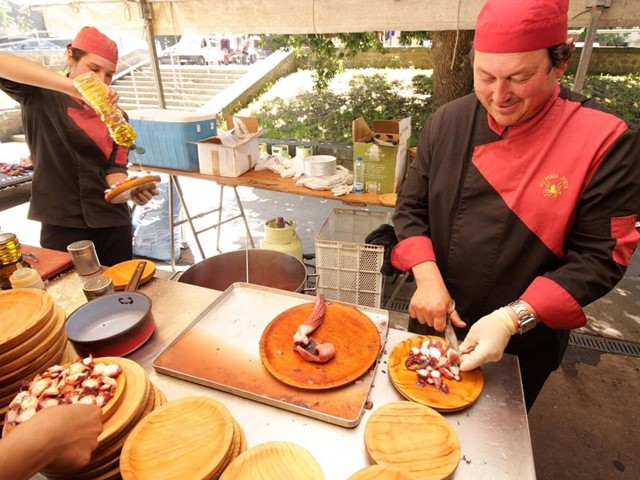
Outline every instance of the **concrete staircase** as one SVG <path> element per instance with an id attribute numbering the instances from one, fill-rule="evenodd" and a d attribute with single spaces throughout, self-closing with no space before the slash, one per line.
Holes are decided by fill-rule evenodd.
<path id="1" fill-rule="evenodd" d="M 213 99 L 246 75 L 252 66 L 234 65 L 207 66 L 187 65 L 160 65 L 160 71 L 167 110 L 196 110 Z M 125 110 L 160 108 L 158 101 L 158 95 L 151 68 L 148 63 L 130 69 L 122 76 L 113 81 L 112 86 L 120 95 L 119 106 Z"/>

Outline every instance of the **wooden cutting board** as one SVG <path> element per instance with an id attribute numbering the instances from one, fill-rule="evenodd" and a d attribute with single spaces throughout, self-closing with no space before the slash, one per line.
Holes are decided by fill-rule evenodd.
<path id="1" fill-rule="evenodd" d="M 112 281 L 115 290 L 124 290 L 128 284 L 139 262 L 144 262 L 146 264 L 139 282 L 139 285 L 146 283 L 154 276 L 156 269 L 155 263 L 149 260 L 135 259 L 119 263 L 105 270 L 102 275 L 109 277 Z"/>
<path id="2" fill-rule="evenodd" d="M 60 273 L 73 267 L 72 259 L 69 253 L 60 251 L 31 246 L 22 244 L 21 249 L 22 253 L 27 254 L 34 255 L 37 260 L 25 256 L 24 259 L 30 266 L 38 271 L 43 280 L 47 280 Z"/>
<path id="3" fill-rule="evenodd" d="M 123 479 L 152 479 L 156 480 L 180 478 L 210 478 L 228 458 L 232 450 L 234 433 L 233 419 L 229 411 L 221 402 L 209 397 L 188 397 L 170 402 L 155 410 L 141 420 L 127 437 L 120 457 L 120 468 Z"/>
<path id="4" fill-rule="evenodd" d="M 320 465 L 308 450 L 292 442 L 275 441 L 261 444 L 247 450 L 236 458 L 221 475 L 220 480 L 272 480 L 276 479 L 281 480 L 323 480 L 324 476 Z"/>
<path id="5" fill-rule="evenodd" d="M 398 469 L 399 468 L 386 465 L 371 465 L 357 472 L 349 477 L 348 480 L 413 480 L 414 477 L 407 473 Z"/>
<path id="6" fill-rule="evenodd" d="M 293 337 L 299 326 L 310 317 L 314 303 L 307 303 L 295 306 L 283 312 L 274 318 L 265 329 L 260 340 L 260 355 L 264 366 L 274 377 L 286 384 L 303 389 L 318 390 L 338 387 L 354 381 L 370 369 L 378 356 L 381 346 L 380 334 L 372 321 L 355 307 L 327 301 L 323 323 L 310 336 L 319 343 L 330 342 L 336 346 L 335 358 L 324 364 L 305 361 L 293 348 Z"/>
<path id="7" fill-rule="evenodd" d="M 458 411 L 472 405 L 479 397 L 484 387 L 484 377 L 480 368 L 467 372 L 460 372 L 461 381 L 445 380 L 450 392 L 444 393 L 432 385 L 418 386 L 417 381 L 417 374 L 413 371 L 407 369 L 405 365 L 410 350 L 414 347 L 419 348 L 425 340 L 436 340 L 446 344 L 446 340 L 440 337 L 430 336 L 415 336 L 407 339 L 395 346 L 389 356 L 388 365 L 390 378 L 397 391 L 406 398 L 444 412 Z"/>
<path id="8" fill-rule="evenodd" d="M 378 464 L 390 465 L 408 473 L 412 478 L 435 480 L 445 479 L 452 475 L 459 463 L 461 450 L 456 432 L 442 415 L 427 406 L 407 401 L 387 403 L 374 411 L 367 421 L 364 434 L 366 449 L 371 459 Z"/>

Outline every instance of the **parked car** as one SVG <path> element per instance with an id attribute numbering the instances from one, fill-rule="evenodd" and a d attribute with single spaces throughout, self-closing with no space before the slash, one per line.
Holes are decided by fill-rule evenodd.
<path id="1" fill-rule="evenodd" d="M 177 43 L 171 47 L 167 48 L 158 59 L 159 63 L 164 64 L 192 64 L 201 65 L 222 63 L 223 55 L 218 37 L 211 35 L 183 35 Z"/>

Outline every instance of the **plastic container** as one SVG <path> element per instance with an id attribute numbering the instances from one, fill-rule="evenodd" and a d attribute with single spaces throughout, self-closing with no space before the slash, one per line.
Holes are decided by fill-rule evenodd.
<path id="1" fill-rule="evenodd" d="M 25 268 L 18 264 L 18 267 L 12 274 L 9 279 L 13 289 L 22 288 L 33 288 L 45 290 L 44 283 L 38 271 L 32 268 Z"/>
<path id="2" fill-rule="evenodd" d="M 365 165 L 362 157 L 357 157 L 353 164 L 353 193 L 358 194 L 362 194 L 364 191 L 364 183 Z"/>
<path id="3" fill-rule="evenodd" d="M 154 109 L 128 110 L 130 123 L 136 129 L 138 136 L 137 144 L 145 149 L 145 154 L 140 156 L 140 162 L 144 165 L 153 166 L 184 171 L 200 171 L 197 142 L 217 135 L 217 121 L 214 114 L 196 114 L 192 111 Z"/>
<path id="4" fill-rule="evenodd" d="M 382 224 L 389 223 L 391 214 L 384 212 L 344 209 L 333 209 L 315 237 L 316 269 L 318 276 L 318 292 L 323 293 L 328 299 L 377 308 L 381 307 L 383 295 L 383 277 L 381 270 L 384 260 L 384 247 L 380 245 L 365 244 L 365 240 L 368 235 Z"/>
<path id="5" fill-rule="evenodd" d="M 75 87 L 81 93 L 83 97 L 100 115 L 102 120 L 107 126 L 111 136 L 116 143 L 131 149 L 135 147 L 134 142 L 136 138 L 136 133 L 132 126 L 126 121 L 121 110 L 112 106 L 108 101 L 106 85 L 100 79 L 94 71 L 89 71 L 74 78 L 73 81 Z"/>

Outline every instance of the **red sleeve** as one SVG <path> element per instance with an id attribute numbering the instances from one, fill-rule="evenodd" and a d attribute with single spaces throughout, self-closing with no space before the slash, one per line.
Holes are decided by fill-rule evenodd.
<path id="1" fill-rule="evenodd" d="M 585 325 L 587 320 L 583 310 L 580 305 L 570 293 L 554 281 L 546 277 L 537 277 L 526 290 L 520 298 L 529 303 L 536 312 L 540 320 L 545 324 L 551 328 L 558 329 L 572 329 L 579 328 Z"/>
<path id="2" fill-rule="evenodd" d="M 435 255 L 431 239 L 425 236 L 412 236 L 401 241 L 393 248 L 391 255 L 391 262 L 393 266 L 402 271 L 409 271 L 413 266 L 426 261 L 435 261 Z"/>

